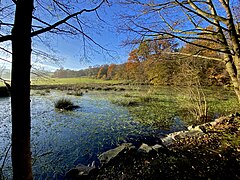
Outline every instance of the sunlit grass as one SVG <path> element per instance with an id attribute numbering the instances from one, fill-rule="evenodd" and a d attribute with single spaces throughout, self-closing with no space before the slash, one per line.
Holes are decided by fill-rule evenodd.
<path id="1" fill-rule="evenodd" d="M 171 87 L 161 87 L 153 89 L 150 87 L 137 90 L 130 91 L 126 91 L 123 93 L 118 93 L 108 94 L 108 98 L 110 99 L 112 103 L 127 107 L 130 113 L 134 119 L 140 122 L 145 125 L 149 125 L 163 129 L 167 129 L 174 124 L 175 118 L 178 117 L 184 122 L 188 125 L 201 123 L 191 114 L 189 110 L 190 102 L 186 101 L 186 96 L 187 96 L 184 92 L 184 87 L 182 90 Z M 231 90 L 232 91 L 225 90 L 220 87 L 217 88 L 205 87 L 204 91 L 205 91 L 208 104 L 208 115 L 210 116 L 210 120 L 215 117 L 220 116 L 228 115 L 240 111 L 239 104 L 236 97 L 235 93 Z"/>
<path id="2" fill-rule="evenodd" d="M 2 82 L 4 81 L 0 81 L 0 87 L 2 87 L 6 85 Z"/>
<path id="3" fill-rule="evenodd" d="M 31 81 L 31 84 L 34 85 L 57 85 L 74 84 L 80 84 L 84 83 L 88 84 L 92 83 L 95 84 L 115 84 L 120 83 L 120 81 L 114 80 L 103 80 L 99 79 L 85 78 L 49 78 L 47 79 L 35 79 Z"/>

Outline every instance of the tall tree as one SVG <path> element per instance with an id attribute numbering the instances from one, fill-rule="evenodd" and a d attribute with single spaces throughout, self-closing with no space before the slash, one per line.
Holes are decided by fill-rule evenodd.
<path id="1" fill-rule="evenodd" d="M 84 23 L 81 18 L 81 15 L 92 12 L 96 12 L 96 17 L 98 18 L 97 10 L 102 6 L 105 0 L 94 1 L 82 1 L 74 0 L 76 1 L 62 0 L 64 1 L 54 0 L 37 1 L 31 0 L 14 0 L 10 1 L 3 1 L 0 10 L 0 26 L 2 27 L 0 35 L 0 42 L 2 43 L 0 49 L 6 52 L 9 52 L 4 43 L 8 41 L 12 42 L 12 71 L 11 88 L 12 128 L 12 155 L 13 179 L 33 179 L 31 165 L 30 133 L 31 128 L 30 105 L 30 78 L 31 62 L 32 42 L 32 38 L 41 34 L 48 32 L 58 34 L 76 35 L 81 34 L 85 43 L 86 38 L 96 44 L 83 30 Z"/>
<path id="2" fill-rule="evenodd" d="M 240 103 L 240 50 L 239 13 L 238 9 L 240 4 L 239 0 L 204 0 L 200 1 L 196 0 L 164 0 L 160 1 L 144 0 L 121 0 L 121 3 L 132 10 L 129 14 L 125 13 L 123 17 L 126 19 L 125 24 L 128 31 L 130 30 L 138 35 L 140 40 L 144 37 L 156 39 L 170 39 L 174 38 L 185 43 L 194 45 L 198 47 L 223 54 L 223 58 L 208 57 L 203 55 L 195 54 L 190 56 L 205 58 L 209 60 L 215 60 L 225 62 L 225 67 L 229 74 L 236 94 Z M 190 54 L 178 53 L 174 54 L 187 56 Z M 198 44 L 196 40 L 200 40 L 205 43 Z M 212 47 L 208 47 L 209 43 L 211 43 Z M 206 28 L 211 26 L 213 28 Z"/>

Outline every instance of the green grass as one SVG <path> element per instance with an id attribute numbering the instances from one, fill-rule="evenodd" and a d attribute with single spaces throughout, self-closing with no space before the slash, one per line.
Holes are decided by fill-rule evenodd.
<path id="1" fill-rule="evenodd" d="M 48 79 L 35 79 L 31 81 L 31 84 L 34 85 L 58 85 L 75 84 L 84 84 L 82 83 L 89 84 L 116 84 L 120 83 L 120 81 L 114 80 L 102 80 L 98 79 L 84 78 L 50 78 Z"/>
<path id="2" fill-rule="evenodd" d="M 167 130 L 171 125 L 175 124 L 175 117 L 178 117 L 188 125 L 194 124 L 198 124 L 203 123 L 199 121 L 190 113 L 189 108 L 192 105 L 183 97 L 187 95 L 184 92 L 184 88 L 180 90 L 173 87 L 161 87 L 155 88 L 149 87 L 136 90 L 128 91 L 117 93 L 108 94 L 107 97 L 112 102 L 119 105 L 127 107 L 130 113 L 134 119 L 145 125 L 148 125 Z M 217 115 L 221 116 L 226 115 L 240 111 L 239 104 L 236 97 L 235 93 L 233 91 L 229 91 L 219 88 L 221 87 L 216 88 L 206 87 L 204 91 L 205 91 L 208 104 L 208 114 L 210 117 L 209 121 L 213 117 Z"/>
<path id="3" fill-rule="evenodd" d="M 82 77 L 80 78 L 52 78 L 42 79 L 44 78 L 36 79 L 32 79 L 31 81 L 31 85 L 59 85 L 76 84 L 82 83 L 89 84 L 117 84 L 122 83 L 122 81 L 114 80 L 107 80 L 95 79 Z M 3 82 L 1 80 L 0 82 L 0 86 L 5 86 Z"/>
<path id="4" fill-rule="evenodd" d="M 0 87 L 1 87 L 5 86 L 3 82 L 1 80 L 0 82 Z"/>

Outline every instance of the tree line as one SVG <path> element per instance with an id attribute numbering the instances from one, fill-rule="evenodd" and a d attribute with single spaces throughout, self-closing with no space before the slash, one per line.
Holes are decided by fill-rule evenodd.
<path id="1" fill-rule="evenodd" d="M 225 64 L 220 61 L 210 61 L 207 59 L 201 57 L 202 55 L 214 58 L 222 58 L 222 54 L 208 50 L 203 51 L 199 48 L 192 45 L 186 45 L 178 49 L 178 44 L 172 40 L 153 40 L 148 39 L 141 42 L 138 46 L 129 53 L 129 56 L 126 62 L 122 64 L 108 64 L 90 67 L 86 69 L 76 71 L 62 68 L 55 71 L 52 77 L 59 78 L 86 77 L 108 80 L 126 80 L 130 82 L 135 83 L 158 85 L 186 85 L 187 81 L 191 75 L 200 80 L 201 85 L 226 85 L 230 84 L 230 78 L 225 68 Z M 197 56 L 186 57 L 184 54 L 197 54 Z M 211 43 L 208 47 L 212 47 Z M 198 43 L 202 43 L 200 40 Z"/>

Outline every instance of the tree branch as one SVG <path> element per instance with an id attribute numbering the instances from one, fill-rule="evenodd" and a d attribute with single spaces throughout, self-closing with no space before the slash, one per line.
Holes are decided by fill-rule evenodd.
<path id="1" fill-rule="evenodd" d="M 0 57 L 0 61 L 8 62 L 9 63 L 13 63 L 11 61 L 1 58 Z"/>
<path id="2" fill-rule="evenodd" d="M 228 19 L 222 17 L 217 15 L 213 15 L 204 11 L 197 6 L 197 5 L 192 2 L 192 0 L 187 0 L 187 1 L 192 8 L 199 14 L 206 17 L 219 21 L 220 21 L 226 24 L 228 23 Z"/>
<path id="3" fill-rule="evenodd" d="M 8 50 L 2 47 L 0 47 L 0 51 L 1 50 L 10 54 L 11 54 L 13 53 Z"/>
<path id="4" fill-rule="evenodd" d="M 0 42 L 3 42 L 12 40 L 12 35 L 4 35 L 6 36 L 1 36 L 0 38 Z"/>
<path id="5" fill-rule="evenodd" d="M 32 37 L 46 32 L 51 30 L 62 24 L 67 22 L 67 21 L 73 17 L 77 16 L 85 12 L 92 12 L 98 9 L 105 1 L 106 0 L 103 0 L 99 5 L 92 9 L 84 9 L 78 12 L 72 14 L 57 22 L 47 27 L 40 30 L 35 31 L 31 33 L 31 35 Z"/>
<path id="6" fill-rule="evenodd" d="M 161 52 L 163 53 L 173 55 L 178 55 L 179 56 L 180 55 L 189 57 L 193 57 L 205 59 L 218 61 L 223 62 L 225 61 L 223 59 L 211 57 L 205 56 L 194 54 L 182 53 L 178 52 L 172 53 L 174 52 Z"/>
<path id="7" fill-rule="evenodd" d="M 187 37 L 174 34 L 169 32 L 161 31 L 155 31 L 150 29 L 146 27 L 140 26 L 140 25 L 133 22 L 135 26 L 144 30 L 142 35 L 141 31 L 135 30 L 128 26 L 130 30 L 141 35 L 142 36 L 148 36 L 147 33 L 152 32 L 150 33 L 155 33 L 152 35 L 148 35 L 150 36 L 158 37 L 161 36 L 160 39 L 165 36 L 167 35 L 169 37 L 164 37 L 169 39 L 174 38 L 178 39 L 186 43 L 194 45 L 198 47 L 204 48 L 210 50 L 217 52 L 227 53 L 228 54 L 230 53 L 229 50 L 225 50 L 217 49 L 206 46 L 192 42 L 186 39 L 195 39 L 204 40 L 204 39 L 205 38 L 197 37 Z M 205 39 L 205 40 L 210 41 L 217 43 L 217 42 L 211 39 Z"/>

